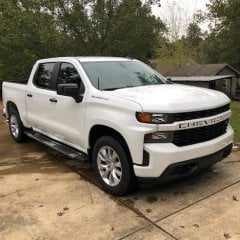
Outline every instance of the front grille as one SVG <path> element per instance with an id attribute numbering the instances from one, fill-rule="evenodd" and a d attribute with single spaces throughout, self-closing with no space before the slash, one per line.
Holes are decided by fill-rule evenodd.
<path id="1" fill-rule="evenodd" d="M 227 130 L 228 120 L 226 120 L 219 123 L 212 125 L 204 127 L 190 129 L 184 130 L 179 130 L 174 132 L 174 136 L 173 143 L 178 146 L 185 146 L 199 143 L 211 140 L 220 136 L 226 133 Z"/>
<path id="2" fill-rule="evenodd" d="M 230 104 L 228 104 L 217 108 L 206 110 L 200 111 L 188 112 L 180 113 L 170 114 L 169 124 L 171 121 L 171 123 L 179 121 L 182 121 L 196 119 L 208 117 L 216 115 L 227 111 L 230 110 Z"/>

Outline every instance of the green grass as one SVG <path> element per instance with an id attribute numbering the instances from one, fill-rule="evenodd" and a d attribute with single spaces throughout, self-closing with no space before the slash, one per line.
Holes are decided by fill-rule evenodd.
<path id="1" fill-rule="evenodd" d="M 231 105 L 232 115 L 231 120 L 231 124 L 234 130 L 234 138 L 235 142 L 240 142 L 240 101 L 232 101 Z"/>

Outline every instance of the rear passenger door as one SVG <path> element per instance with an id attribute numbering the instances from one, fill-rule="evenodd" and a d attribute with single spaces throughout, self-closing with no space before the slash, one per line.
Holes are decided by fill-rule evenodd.
<path id="1" fill-rule="evenodd" d="M 51 103 L 51 99 L 54 99 L 56 95 L 55 89 L 55 85 L 54 83 L 57 77 L 57 62 L 47 62 L 45 63 L 39 63 L 37 68 L 36 73 L 32 81 L 28 84 L 26 94 L 27 118 L 29 125 L 36 130 L 41 132 L 48 133 L 52 133 L 54 127 L 56 123 L 51 118 L 51 112 L 54 111 L 55 105 Z"/>

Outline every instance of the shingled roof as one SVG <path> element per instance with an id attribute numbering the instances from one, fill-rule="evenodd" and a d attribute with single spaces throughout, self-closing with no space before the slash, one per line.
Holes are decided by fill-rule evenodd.
<path id="1" fill-rule="evenodd" d="M 231 69 L 232 70 L 239 76 L 240 74 L 239 72 L 228 64 L 224 63 L 225 64 L 214 64 L 196 65 L 188 65 L 179 67 L 168 74 L 168 76 L 214 76 L 216 75 L 226 67 Z"/>

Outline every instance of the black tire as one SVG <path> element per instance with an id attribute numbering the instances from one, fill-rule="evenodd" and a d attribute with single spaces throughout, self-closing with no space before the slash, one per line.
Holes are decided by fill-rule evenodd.
<path id="1" fill-rule="evenodd" d="M 133 190 L 133 186 L 135 186 L 135 177 L 133 173 L 131 161 L 128 156 L 124 148 L 119 141 L 114 138 L 110 136 L 104 136 L 100 138 L 99 138 L 93 147 L 92 162 L 94 170 L 97 176 L 98 181 L 100 182 L 103 187 L 103 189 L 107 192 L 117 196 L 121 196 L 125 195 L 131 191 Z M 121 171 L 122 175 L 120 180 L 118 184 L 116 186 L 112 186 L 106 183 L 101 175 L 98 163 L 98 154 L 102 151 L 99 151 L 106 147 L 109 147 L 115 151 L 116 152 L 118 156 L 117 161 L 121 163 Z"/>
<path id="2" fill-rule="evenodd" d="M 11 108 L 9 112 L 9 129 L 12 136 L 16 142 L 21 143 L 25 142 L 27 141 L 27 137 L 24 132 L 24 128 L 25 129 L 21 120 L 18 112 L 15 108 Z M 13 118 L 16 122 L 16 125 L 18 129 L 18 131 L 17 132 L 13 130 Z"/>

